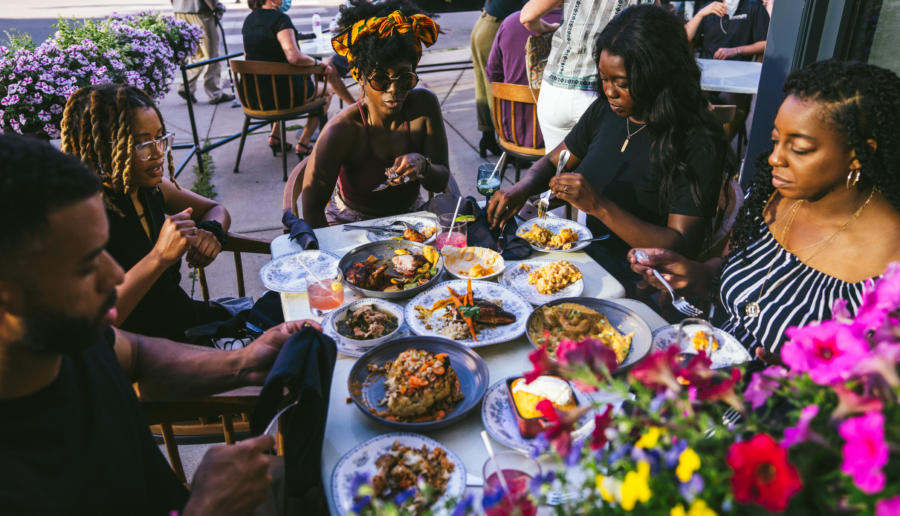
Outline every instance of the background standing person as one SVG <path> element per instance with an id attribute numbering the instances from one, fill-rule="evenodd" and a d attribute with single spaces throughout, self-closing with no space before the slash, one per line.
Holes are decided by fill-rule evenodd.
<path id="1" fill-rule="evenodd" d="M 597 36 L 613 17 L 630 5 L 637 4 L 638 0 L 531 0 L 521 9 L 520 22 L 534 33 L 554 32 L 551 51 L 545 68 L 538 105 L 538 119 L 547 149 L 552 149 L 561 143 L 596 97 L 597 71 L 592 55 L 591 47 Z M 563 25 L 546 23 L 542 17 L 553 9 L 563 7 Z"/>
<path id="2" fill-rule="evenodd" d="M 189 62 L 201 61 L 219 56 L 220 38 L 216 17 L 219 12 L 224 12 L 224 5 L 218 4 L 212 0 L 172 0 L 175 17 L 194 25 L 200 26 L 203 30 L 204 34 L 199 46 L 197 53 Z M 192 68 L 187 71 L 190 92 L 184 90 L 184 84 L 179 87 L 178 94 L 187 101 L 195 102 L 196 82 L 201 73 L 204 73 L 204 88 L 211 105 L 233 100 L 234 96 L 223 91 L 221 77 L 221 62 L 215 62 L 199 68 Z"/>
<path id="3" fill-rule="evenodd" d="M 497 32 L 502 21 L 511 14 L 519 9 L 524 3 L 520 0 L 486 0 L 481 14 L 472 31 L 470 41 L 475 81 L 476 109 L 478 128 L 482 135 L 479 145 L 479 155 L 485 159 L 488 151 L 495 155 L 499 155 L 502 151 L 496 141 L 491 116 L 491 105 L 490 82 L 485 73 L 485 68 Z M 520 50 L 524 56 L 524 46 Z"/>

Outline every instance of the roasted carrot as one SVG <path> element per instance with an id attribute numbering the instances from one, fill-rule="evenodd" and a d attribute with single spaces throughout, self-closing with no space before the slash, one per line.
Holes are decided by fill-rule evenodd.
<path id="1" fill-rule="evenodd" d="M 460 312 L 460 317 L 465 321 L 468 327 L 473 338 L 476 342 L 478 341 L 475 326 L 474 320 L 472 318 L 463 316 Z M 447 287 L 450 293 L 452 299 L 455 305 L 458 309 L 465 304 L 465 299 L 461 300 L 457 294 L 449 287 Z"/>

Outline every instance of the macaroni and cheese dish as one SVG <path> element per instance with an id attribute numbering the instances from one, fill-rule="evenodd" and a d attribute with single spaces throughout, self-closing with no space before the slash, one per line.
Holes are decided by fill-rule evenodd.
<path id="1" fill-rule="evenodd" d="M 579 269 L 568 261 L 560 260 L 555 262 L 547 264 L 528 274 L 528 284 L 536 286 L 537 290 L 540 294 L 552 294 L 581 279 L 583 276 Z"/>
<path id="2" fill-rule="evenodd" d="M 579 239 L 579 234 L 570 228 L 562 228 L 559 233 L 555 234 L 552 231 L 537 224 L 532 224 L 532 227 L 521 235 L 522 238 L 537 246 L 545 248 L 557 248 L 565 250 L 571 249 L 576 241 Z"/>

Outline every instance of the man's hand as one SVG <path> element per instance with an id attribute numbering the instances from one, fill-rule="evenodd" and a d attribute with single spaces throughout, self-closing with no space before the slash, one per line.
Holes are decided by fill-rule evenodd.
<path id="1" fill-rule="evenodd" d="M 310 320 L 298 320 L 283 323 L 268 330 L 241 351 L 245 355 L 241 373 L 247 385 L 262 385 L 266 378 L 281 348 L 286 340 L 307 326 L 311 326 L 321 332 L 322 328 L 317 322 Z"/>
<path id="2" fill-rule="evenodd" d="M 274 442 L 271 436 L 262 435 L 257 437 L 247 439 L 233 445 L 216 446 L 209 449 L 200 464 L 193 478 L 191 495 L 182 514 L 186 516 L 209 515 L 248 515 L 261 504 L 269 494 L 272 478 L 268 471 L 270 458 L 262 452 L 272 449 Z"/>
<path id="3" fill-rule="evenodd" d="M 740 47 L 726 48 L 725 47 L 717 49 L 712 58 L 718 60 L 723 60 L 734 59 L 740 55 Z"/>

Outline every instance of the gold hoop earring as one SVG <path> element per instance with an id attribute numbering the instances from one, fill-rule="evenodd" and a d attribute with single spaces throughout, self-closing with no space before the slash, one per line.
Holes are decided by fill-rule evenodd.
<path id="1" fill-rule="evenodd" d="M 846 186 L 848 190 L 856 186 L 860 179 L 861 175 L 861 169 L 851 169 L 847 177 L 846 182 Z"/>

